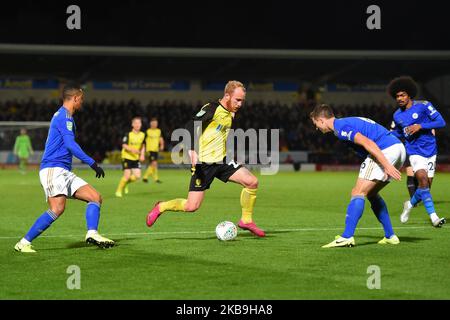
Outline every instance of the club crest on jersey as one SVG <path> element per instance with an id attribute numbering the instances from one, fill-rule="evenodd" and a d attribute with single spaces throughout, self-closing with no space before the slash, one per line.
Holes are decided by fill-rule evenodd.
<path id="1" fill-rule="evenodd" d="M 418 118 L 418 114 L 417 113 L 413 113 L 412 116 L 413 119 L 417 119 Z"/>
<path id="2" fill-rule="evenodd" d="M 73 123 L 70 121 L 66 121 L 66 126 L 69 131 L 72 131 L 73 127 Z"/>

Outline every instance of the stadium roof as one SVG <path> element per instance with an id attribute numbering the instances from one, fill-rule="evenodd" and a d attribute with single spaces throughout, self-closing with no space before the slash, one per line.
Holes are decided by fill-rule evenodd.
<path id="1" fill-rule="evenodd" d="M 403 51 L 339 50 L 287 50 L 188 48 L 147 48 L 29 45 L 0 44 L 0 76 L 18 77 L 23 76 L 57 77 L 83 80 L 92 79 L 122 80 L 131 79 L 196 79 L 211 80 L 235 78 L 253 80 L 271 80 L 276 79 L 303 80 L 319 83 L 330 81 L 335 82 L 357 83 L 365 81 L 384 81 L 402 74 L 408 74 L 422 81 L 441 75 L 450 74 L 450 51 Z"/>

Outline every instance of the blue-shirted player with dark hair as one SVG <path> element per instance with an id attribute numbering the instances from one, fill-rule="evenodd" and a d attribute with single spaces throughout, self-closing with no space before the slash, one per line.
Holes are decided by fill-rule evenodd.
<path id="1" fill-rule="evenodd" d="M 344 247 L 351 247 L 355 245 L 354 235 L 357 224 L 364 211 L 365 197 L 369 200 L 372 210 L 383 227 L 386 236 L 377 243 L 382 244 L 399 244 L 400 240 L 394 233 L 386 204 L 379 193 L 392 179 L 401 180 L 401 174 L 398 169 L 403 165 L 406 157 L 405 146 L 390 131 L 370 119 L 358 117 L 335 118 L 332 108 L 326 104 L 322 104 L 315 107 L 310 116 L 316 128 L 323 133 L 334 132 L 338 139 L 346 142 L 357 152 L 359 156 L 365 159 L 361 166 L 359 176 L 351 194 L 351 200 L 347 210 L 344 232 L 340 235 L 336 236 L 334 240 L 321 248 Z"/>
<path id="2" fill-rule="evenodd" d="M 405 76 L 393 79 L 388 86 L 388 92 L 396 101 L 399 107 L 393 116 L 393 120 L 395 127 L 394 134 L 399 137 L 404 138 L 406 148 L 410 163 L 413 169 L 414 175 L 418 182 L 418 187 L 412 197 L 404 203 L 404 209 L 400 217 L 401 223 L 407 223 L 411 210 L 418 202 L 422 201 L 427 212 L 434 227 L 440 227 L 446 222 L 445 218 L 439 218 L 435 210 L 434 205 L 430 191 L 430 187 L 434 176 L 435 170 L 437 150 L 436 138 L 431 130 L 445 127 L 446 123 L 442 116 L 430 102 L 414 100 L 418 90 L 417 85 L 411 77 Z"/>
<path id="3" fill-rule="evenodd" d="M 100 194 L 94 188 L 71 172 L 73 155 L 90 166 L 96 173 L 97 178 L 104 177 L 104 170 L 79 147 L 75 140 L 76 127 L 72 115 L 83 106 L 83 91 L 79 85 L 66 85 L 63 89 L 63 104 L 52 118 L 39 173 L 41 182 L 50 208 L 40 216 L 25 236 L 15 246 L 16 251 L 27 253 L 37 252 L 32 248 L 31 242 L 43 232 L 64 212 L 67 198 L 73 198 L 87 202 L 86 214 L 87 230 L 85 241 L 103 248 L 112 247 L 115 242 L 100 235 L 97 230 L 99 222 L 102 199 Z"/>

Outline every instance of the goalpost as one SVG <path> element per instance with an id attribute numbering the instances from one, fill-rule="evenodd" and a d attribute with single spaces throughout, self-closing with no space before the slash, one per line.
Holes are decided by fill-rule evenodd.
<path id="1" fill-rule="evenodd" d="M 13 152 L 16 137 L 20 135 L 22 129 L 25 129 L 31 140 L 32 147 L 34 151 L 33 155 L 30 156 L 29 161 L 30 164 L 39 164 L 44 148 L 50 122 L 38 121 L 0 121 L 0 164 L 13 165 L 18 163 L 18 159 Z"/>

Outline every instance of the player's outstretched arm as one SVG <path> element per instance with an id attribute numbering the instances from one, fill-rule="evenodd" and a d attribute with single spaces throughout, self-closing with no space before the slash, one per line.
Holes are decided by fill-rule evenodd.
<path id="1" fill-rule="evenodd" d="M 381 165 L 384 169 L 386 174 L 390 176 L 396 180 L 401 180 L 401 174 L 386 158 L 375 142 L 360 133 L 356 133 L 354 140 L 355 143 L 364 147 Z"/>
<path id="2" fill-rule="evenodd" d="M 80 160 L 84 163 L 88 164 L 90 166 L 95 162 L 92 158 L 87 155 L 76 142 L 73 136 L 69 135 L 64 135 L 63 138 L 65 147 L 71 152 L 73 156 L 74 156 Z"/>
<path id="3" fill-rule="evenodd" d="M 31 142 L 31 140 L 29 136 L 27 136 L 27 147 L 29 151 L 30 154 L 33 154 L 34 152 Z"/>
<path id="4" fill-rule="evenodd" d="M 421 124 L 421 127 L 424 129 L 435 129 L 444 128 L 446 125 L 446 123 L 442 115 L 437 112 L 437 116 L 433 119 L 433 121 Z"/>
<path id="5" fill-rule="evenodd" d="M 164 140 L 161 136 L 160 138 L 160 142 L 159 140 L 160 146 L 160 151 L 163 151 L 165 146 L 164 144 Z"/>
<path id="6" fill-rule="evenodd" d="M 72 155 L 79 159 L 84 163 L 88 164 L 96 173 L 96 177 L 98 178 L 106 176 L 102 168 L 98 166 L 94 159 L 93 159 L 86 154 L 76 142 L 73 136 L 71 135 L 65 135 L 63 136 L 64 144 L 68 150 L 72 153 Z"/>
<path id="7" fill-rule="evenodd" d="M 123 148 L 129 152 L 136 154 L 140 154 L 141 152 L 142 151 L 138 150 L 137 149 L 132 147 L 127 144 L 122 144 L 122 148 Z"/>
<path id="8" fill-rule="evenodd" d="M 190 150 L 189 149 L 188 154 L 190 158 L 192 168 L 193 167 L 195 167 L 197 163 L 198 159 L 198 155 L 196 151 L 194 150 Z"/>
<path id="9" fill-rule="evenodd" d="M 145 153 L 146 147 L 145 149 L 145 144 L 143 144 L 140 151 L 140 155 L 139 160 L 140 162 L 144 162 L 145 160 Z"/>
<path id="10" fill-rule="evenodd" d="M 17 155 L 18 151 L 18 147 L 19 141 L 18 136 L 15 141 L 14 148 L 13 146 L 13 151 L 14 155 Z"/>
<path id="11" fill-rule="evenodd" d="M 410 126 L 408 126 L 405 130 L 407 134 L 412 135 L 421 130 L 422 129 L 438 129 L 443 128 L 447 125 L 441 114 L 435 109 L 430 105 L 428 109 L 425 110 L 428 114 L 428 118 L 433 121 L 418 124 L 414 124 Z"/>

